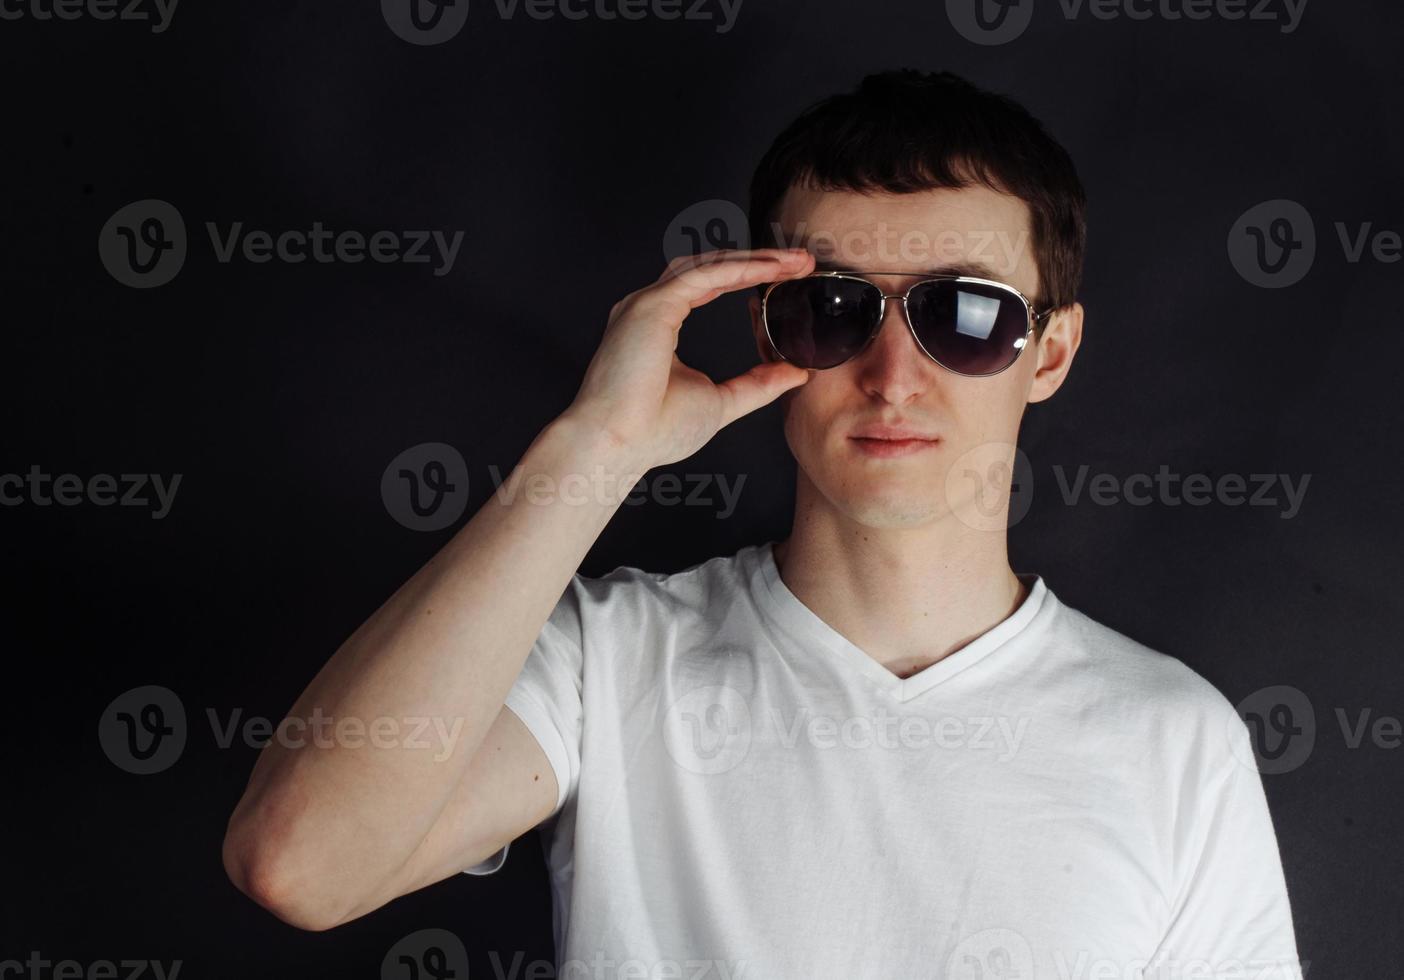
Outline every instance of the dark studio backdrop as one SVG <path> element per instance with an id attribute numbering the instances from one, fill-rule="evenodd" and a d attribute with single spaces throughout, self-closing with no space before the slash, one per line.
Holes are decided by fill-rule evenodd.
<path id="1" fill-rule="evenodd" d="M 413 977 L 395 953 L 440 928 L 461 940 L 473 977 L 551 961 L 551 909 L 537 835 L 527 834 L 495 877 L 457 876 L 329 933 L 299 933 L 237 894 L 220 867 L 220 838 L 256 756 L 258 718 L 276 722 L 337 645 L 482 505 L 540 428 L 569 403 L 614 301 L 653 279 L 691 241 L 737 245 L 749 173 L 777 130 L 813 100 L 891 66 L 952 70 L 1023 101 L 1071 151 L 1090 194 L 1085 339 L 1065 388 L 1026 415 L 1011 548 L 1015 569 L 1039 572 L 1069 605 L 1191 665 L 1237 703 L 1255 731 L 1309 977 L 1393 977 L 1404 962 L 1400 718 L 1400 439 L 1403 15 L 1393 3 L 1023 2 L 987 30 L 967 2 L 642 2 L 628 20 L 617 3 L 476 1 L 410 14 L 408 3 L 75 4 L 2 0 L 5 148 L 3 426 L 1 534 L 6 634 L 0 958 L 24 961 L 22 977 L 56 975 L 30 955 L 101 977 L 101 961 L 140 960 L 187 977 Z M 694 458 L 651 474 L 587 558 L 587 575 L 629 564 L 666 572 L 787 532 L 793 469 L 773 406 L 727 429 Z M 742 297 L 731 296 L 696 314 L 681 336 L 683 359 L 720 379 L 755 363 Z M 376 241 L 381 259 L 286 262 L 266 242 L 317 229 Z M 400 469 L 423 479 L 417 514 Z M 126 730 L 167 732 L 133 749 Z"/>

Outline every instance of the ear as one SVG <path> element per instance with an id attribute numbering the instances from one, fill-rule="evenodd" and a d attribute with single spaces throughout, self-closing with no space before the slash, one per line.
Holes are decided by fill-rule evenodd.
<path id="1" fill-rule="evenodd" d="M 753 292 L 748 299 L 748 307 L 751 319 L 753 336 L 758 354 L 762 362 L 769 363 L 781 360 L 774 350 L 767 335 L 762 317 L 762 307 L 760 297 Z"/>
<path id="2" fill-rule="evenodd" d="M 1037 343 L 1038 361 L 1030 386 L 1028 401 L 1032 403 L 1047 400 L 1061 387 L 1070 369 L 1081 340 L 1084 317 L 1084 309 L 1080 303 L 1076 303 L 1054 313 L 1045 327 Z"/>

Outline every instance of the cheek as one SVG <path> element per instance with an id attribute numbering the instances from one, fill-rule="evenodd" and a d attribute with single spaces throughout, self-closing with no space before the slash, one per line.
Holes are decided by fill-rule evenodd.
<path id="1" fill-rule="evenodd" d="M 1022 395 L 1027 386 L 1026 379 L 1011 370 L 993 378 L 977 379 L 960 379 L 953 391 L 950 401 L 953 411 L 951 421 L 958 438 L 977 442 L 995 440 L 1012 442 L 1017 433 L 1024 403 Z"/>
<path id="2" fill-rule="evenodd" d="M 815 372 L 808 383 L 784 395 L 782 407 L 785 435 L 794 455 L 801 460 L 812 458 L 819 453 L 832 426 L 834 393 L 828 389 L 832 387 L 822 375 Z"/>

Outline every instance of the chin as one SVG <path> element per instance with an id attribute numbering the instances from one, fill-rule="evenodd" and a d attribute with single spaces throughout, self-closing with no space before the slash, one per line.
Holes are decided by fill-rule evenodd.
<path id="1" fill-rule="evenodd" d="M 837 508 L 856 523 L 875 530 L 909 528 L 927 525 L 941 518 L 946 512 L 936 483 L 922 488 L 908 484 L 901 487 L 889 486 L 847 486 L 842 494 L 827 495 Z"/>

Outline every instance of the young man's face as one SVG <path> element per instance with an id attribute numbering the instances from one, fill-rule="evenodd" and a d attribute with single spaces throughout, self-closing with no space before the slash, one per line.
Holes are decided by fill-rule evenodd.
<path id="1" fill-rule="evenodd" d="M 812 372 L 809 382 L 784 396 L 785 435 L 805 481 L 832 507 L 859 524 L 875 528 L 911 527 L 955 515 L 969 522 L 989 519 L 989 508 L 1007 503 L 1007 473 L 1025 404 L 1049 398 L 1063 382 L 1080 338 L 1082 311 L 1079 305 L 1050 317 L 1038 345 L 1031 344 L 1005 372 L 989 377 L 962 377 L 939 366 L 921 351 L 906 324 L 901 302 L 889 300 L 879 334 L 859 356 L 835 368 Z M 1020 199 L 979 186 L 904 194 L 863 194 L 791 187 L 777 216 L 785 245 L 802 241 L 817 255 L 817 270 L 890 271 L 900 274 L 868 277 L 888 294 L 898 294 L 932 271 L 972 275 L 1008 283 L 1038 303 L 1041 286 L 1032 248 L 1028 208 Z M 758 298 L 752 300 L 753 325 L 763 358 L 774 359 L 764 334 Z M 904 443 L 866 437 L 906 432 L 923 439 Z"/>

